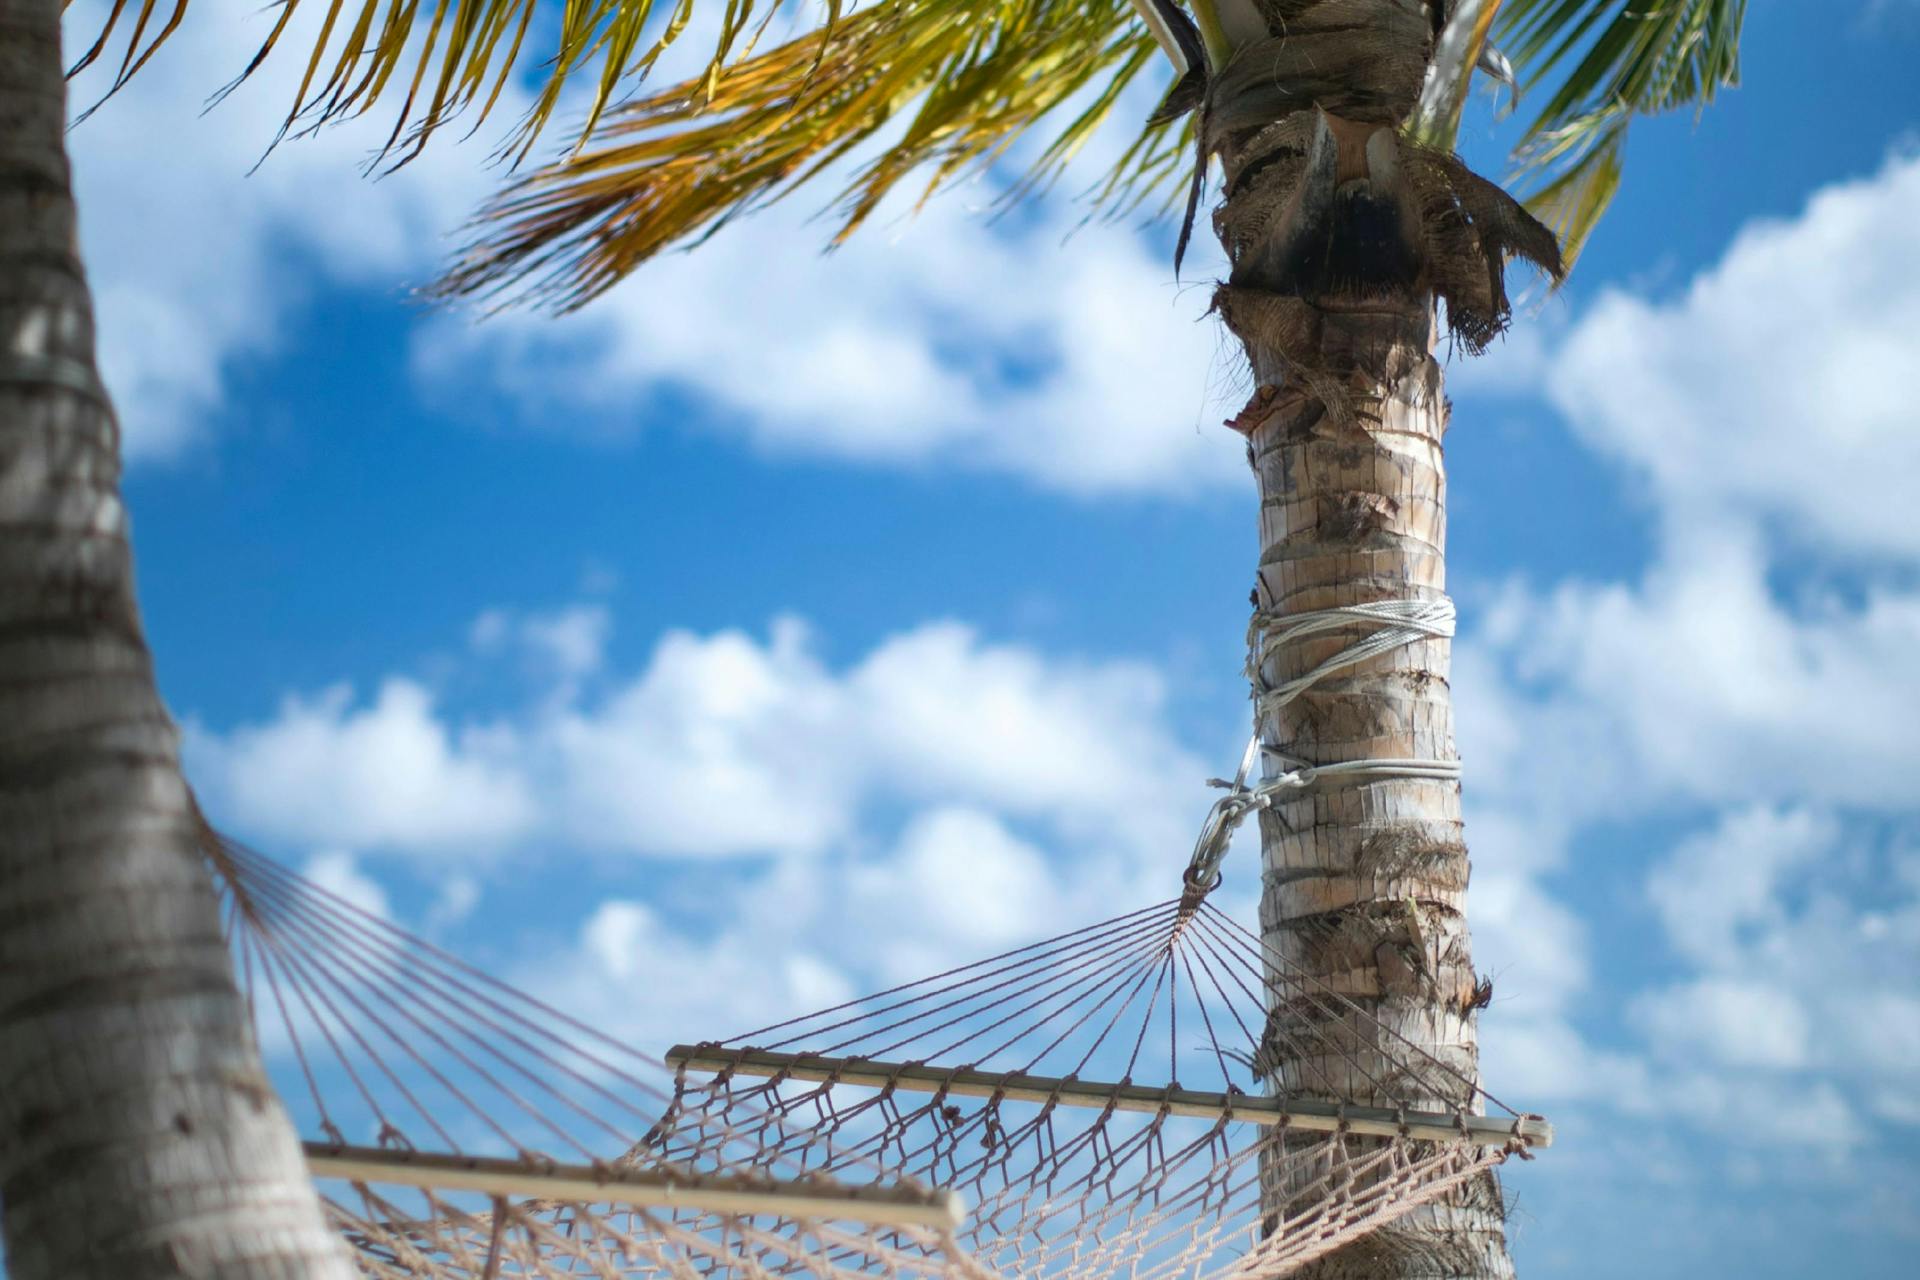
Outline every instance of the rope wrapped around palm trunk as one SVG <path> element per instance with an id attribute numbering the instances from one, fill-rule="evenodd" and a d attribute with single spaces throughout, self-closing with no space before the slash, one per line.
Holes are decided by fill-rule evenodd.
<path id="1" fill-rule="evenodd" d="M 1249 624 L 1247 675 L 1253 687 L 1257 719 L 1289 703 L 1326 678 L 1425 638 L 1452 638 L 1457 614 L 1450 598 L 1432 600 L 1387 601 L 1292 613 L 1257 611 Z M 1317 765 L 1298 760 L 1262 742 L 1256 731 L 1232 780 L 1210 779 L 1209 784 L 1227 790 L 1205 820 L 1185 877 L 1189 896 L 1203 896 L 1215 886 L 1234 831 L 1251 815 L 1271 806 L 1276 798 L 1323 784 L 1349 783 L 1399 777 L 1455 781 L 1462 775 L 1458 760 L 1377 758 Z M 1371 628 L 1370 633 L 1297 677 L 1269 687 L 1264 676 L 1265 661 L 1271 651 L 1316 635 L 1355 628 Z M 1277 759 L 1287 766 L 1282 772 L 1250 782 L 1248 777 L 1263 757 Z"/>

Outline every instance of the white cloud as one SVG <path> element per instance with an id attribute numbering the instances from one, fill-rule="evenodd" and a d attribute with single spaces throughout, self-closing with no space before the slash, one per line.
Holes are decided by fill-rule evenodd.
<path id="1" fill-rule="evenodd" d="M 535 815 L 534 796 L 513 762 L 499 757 L 483 729 L 454 733 L 437 718 L 430 691 L 414 681 L 395 677 L 385 682 L 369 704 L 358 704 L 350 687 L 338 684 L 313 697 L 289 696 L 274 720 L 220 735 L 189 725 L 187 752 L 189 772 L 208 795 L 212 809 L 236 830 L 295 845 L 385 846 L 467 852 L 497 848 L 527 831 Z"/>
<path id="2" fill-rule="evenodd" d="M 1501 1020 L 1562 1013 L 1574 997 L 1585 990 L 1591 980 L 1587 925 L 1576 913 L 1544 891 L 1531 876 L 1506 871 L 1507 860 L 1485 847 L 1478 824 L 1472 826 L 1477 867 L 1468 899 L 1478 968 L 1494 980 L 1494 996 Z"/>
<path id="3" fill-rule="evenodd" d="M 1920 368 L 1920 227 L 1911 212 L 1920 202 L 1920 155 L 1904 154 L 1875 176 L 1826 188 L 1794 220 L 1752 223 L 1722 259 L 1674 298 L 1657 302 L 1610 289 L 1582 316 L 1551 361 L 1546 385 L 1557 407 L 1592 449 L 1622 459 L 1652 482 L 1669 525 L 1760 517 L 1781 522 L 1802 544 L 1822 552 L 1871 556 L 1920 554 L 1920 523 L 1912 518 L 1908 489 L 1920 466 L 1920 432 L 1914 431 L 1914 371 Z"/>
<path id="4" fill-rule="evenodd" d="M 490 656 L 515 651 L 526 661 L 529 675 L 535 680 L 552 686 L 556 697 L 564 701 L 576 695 L 582 681 L 598 673 L 605 662 L 605 650 L 612 628 L 612 614 L 604 604 L 573 604 L 546 612 L 527 612 L 495 607 L 482 613 L 469 628 L 469 643 L 476 653 Z"/>
<path id="5" fill-rule="evenodd" d="M 867 934 L 861 945 L 881 981 L 892 982 L 911 980 L 1059 932 L 1070 924 L 1086 923 L 1112 911 L 1062 881 L 1069 872 L 1061 860 L 1012 835 L 996 816 L 976 809 L 941 808 L 917 814 L 906 826 L 893 850 L 840 874 L 846 890 L 844 926 Z M 1083 857 L 1074 861 L 1084 875 L 1097 875 L 1100 859 Z"/>
<path id="6" fill-rule="evenodd" d="M 560 797 L 570 837 L 590 847 L 698 855 L 765 852 L 816 853 L 853 835 L 864 802 L 884 795 L 984 804 L 1131 852 L 1180 835 L 1164 814 L 1178 787 L 1204 777 L 1204 769 L 1168 739 L 1158 678 L 1139 664 L 1050 660 L 1021 647 L 988 645 L 958 623 L 933 623 L 893 636 L 844 673 L 831 673 L 814 654 L 804 626 L 785 620 L 764 644 L 736 631 L 703 638 L 675 632 L 662 639 L 645 671 L 603 700 L 561 710 L 532 730 L 535 754 Z"/>
<path id="7" fill-rule="evenodd" d="M 1053 932 L 1066 918 L 1083 924 L 1108 905 L 1099 894 L 1087 893 L 1086 860 L 1041 849 L 1013 836 L 996 817 L 978 809 L 937 808 L 912 814 L 894 843 L 864 852 L 836 851 L 819 859 L 777 861 L 732 886 L 729 896 L 709 923 L 692 929 L 638 900 L 603 901 L 583 922 L 571 944 L 528 963 L 517 977 L 519 983 L 594 1023 L 647 1046 L 728 1035 L 846 1000 L 859 992 L 917 978 Z"/>
<path id="8" fill-rule="evenodd" d="M 529 618 L 522 624 L 525 643 L 556 672 L 565 678 L 576 678 L 593 673 L 601 666 L 611 623 L 610 613 L 603 605 L 573 606 L 553 614 Z"/>
<path id="9" fill-rule="evenodd" d="M 1920 365 L 1920 243 L 1909 215 L 1920 189 L 1920 159 L 1898 156 L 1876 176 L 1821 192 L 1798 219 L 1751 227 L 1717 264 L 1667 300 L 1614 292 L 1512 355 L 1494 390 L 1534 380 L 1589 448 L 1624 464 L 1646 483 L 1658 528 L 1653 563 L 1633 581 L 1506 587 L 1461 639 L 1454 668 L 1476 875 L 1472 901 L 1481 965 L 1496 974 L 1496 1005 L 1484 1039 L 1487 1076 L 1497 1090 L 1663 1117 L 1715 1135 L 1731 1150 L 1791 1143 L 1834 1154 L 1869 1142 L 1868 1112 L 1891 1122 L 1920 1083 L 1920 896 L 1883 824 L 1914 821 L 1912 726 L 1920 712 L 1920 594 L 1912 586 L 1920 548 L 1902 491 L 1918 462 L 1904 371 Z M 1627 1013 L 1625 1043 L 1597 1045 L 1577 1030 L 1591 979 L 1586 929 L 1544 886 L 1576 841 L 1602 824 L 1663 818 L 1697 827 L 1646 874 L 1646 899 L 1665 936 L 1667 974 L 1604 998 Z M 1841 564 L 1856 576 L 1850 593 L 1822 588 L 1819 572 Z M 1813 1161 L 1829 1177 L 1846 1177 L 1843 1165 Z"/>
<path id="10" fill-rule="evenodd" d="M 423 920 L 423 929 L 430 934 L 444 930 L 460 923 L 472 915 L 484 895 L 484 887 L 476 877 L 454 873 L 446 875 L 440 879 L 436 895 Z"/>
<path id="11" fill-rule="evenodd" d="M 1517 1107 L 1549 1106 L 1567 1102 L 1603 1103 L 1617 1110 L 1650 1114 L 1660 1110 L 1660 1096 L 1646 1061 L 1635 1055 L 1598 1050 L 1584 1040 L 1566 1020 L 1556 1017 L 1503 1018 L 1488 1026 L 1482 1037 L 1482 1077 L 1491 1092 Z"/>
<path id="12" fill-rule="evenodd" d="M 516 715 L 482 721 L 441 715 L 420 683 L 396 676 L 365 706 L 344 686 L 286 700 L 275 719 L 217 734 L 198 728 L 191 738 L 193 772 L 236 828 L 288 842 L 435 852 L 488 850 L 539 839 L 577 848 L 675 856 L 817 855 L 856 838 L 872 805 L 904 801 L 980 807 L 1034 823 L 1135 866 L 1150 855 L 1177 860 L 1206 767 L 1178 746 L 1166 725 L 1161 680 L 1143 664 L 1052 659 L 1018 646 L 989 644 L 958 623 L 931 623 L 893 636 L 843 672 L 828 668 L 798 621 L 778 621 L 764 642 L 738 631 L 664 635 L 642 671 L 603 675 L 604 693 L 583 697 L 574 678 L 605 640 L 606 615 L 593 612 L 590 645 L 566 646 L 546 676 L 553 686 Z M 474 627 L 480 648 L 572 630 L 582 615 L 570 612 L 542 622 L 495 611 Z"/>
<path id="13" fill-rule="evenodd" d="M 771 915 L 746 910 L 718 937 L 692 937 L 679 930 L 645 902 L 617 897 L 601 903 L 584 923 L 572 945 L 538 958 L 512 977 L 517 985 L 609 1034 L 656 1054 L 667 1045 L 734 1035 L 811 1009 L 826 1008 L 859 994 L 844 973 L 783 924 L 795 917 L 792 898 L 787 912 Z"/>
<path id="14" fill-rule="evenodd" d="M 1163 252 L 1126 227 L 1098 222 L 1074 231 L 1085 211 L 1059 201 L 1047 201 L 1037 219 L 1013 227 L 992 224 L 977 204 L 992 197 L 988 188 L 970 205 L 966 192 L 951 192 L 911 219 L 884 209 L 873 226 L 828 256 L 820 252 L 824 229 L 803 196 L 730 228 L 692 254 L 667 256 L 574 317 L 509 314 L 474 327 L 448 320 L 427 331 L 417 365 L 433 385 L 465 389 L 478 369 L 514 395 L 530 416 L 590 422 L 603 431 L 636 431 L 654 416 L 662 389 L 693 391 L 705 407 L 701 419 L 770 453 L 823 456 L 876 464 L 997 470 L 1069 493 L 1184 492 L 1234 481 L 1244 468 L 1233 438 L 1217 428 L 1210 377 L 1220 349 L 1217 326 L 1205 319 L 1207 289 L 1177 289 Z"/>
<path id="15" fill-rule="evenodd" d="M 390 293 L 418 281 L 440 251 L 444 231 L 459 224 L 497 178 L 485 165 L 485 139 L 457 148 L 451 134 L 402 172 L 375 183 L 358 172 L 392 120 L 380 111 L 358 123 L 287 142 L 253 172 L 283 119 L 304 64 L 294 53 L 322 19 L 319 9 L 298 14 L 262 71 L 213 111 L 204 111 L 208 96 L 245 67 L 278 17 L 265 10 L 201 15 L 188 20 L 129 86 L 70 134 L 84 256 L 95 293 L 102 370 L 125 430 L 124 449 L 133 461 L 173 456 L 202 436 L 210 414 L 224 406 L 235 366 L 279 352 L 290 320 L 323 288 L 352 287 Z M 108 56 L 70 86 L 71 105 L 82 110 L 103 94 L 119 61 Z M 91 41 L 106 6 L 90 3 L 70 8 L 65 25 L 69 49 Z"/>
<path id="16" fill-rule="evenodd" d="M 1920 644 L 1920 595 L 1893 585 L 1871 589 L 1859 605 L 1829 598 L 1790 608 L 1768 585 L 1777 567 L 1757 537 L 1728 530 L 1704 537 L 1698 529 L 1663 547 L 1658 565 L 1639 584 L 1566 584 L 1544 597 L 1516 591 L 1507 601 L 1506 634 L 1489 636 L 1528 683 L 1554 690 L 1538 709 L 1562 723 L 1576 721 L 1575 740 L 1606 746 L 1614 755 L 1588 777 L 1588 806 L 1610 803 L 1626 792 L 1730 803 L 1787 794 L 1903 810 L 1912 799 L 1908 752 L 1912 717 L 1920 707 L 1920 670 L 1906 659 Z"/>
<path id="17" fill-rule="evenodd" d="M 1753 808 L 1726 815 L 1717 828 L 1686 840 L 1648 877 L 1649 894 L 1673 945 L 1701 967 L 1711 970 L 1737 967 L 1753 929 L 1781 924 L 1785 918 L 1780 896 L 1784 878 L 1831 855 L 1840 833 L 1832 817 L 1803 809 L 1787 811 Z"/>
<path id="18" fill-rule="evenodd" d="M 596 705 L 562 707 L 530 730 L 529 766 L 540 771 L 552 796 L 551 820 L 568 838 L 595 848 L 684 855 L 813 852 L 850 834 L 859 776 L 838 731 L 845 712 L 844 691 L 811 653 L 803 627 L 784 622 L 764 646 L 738 631 L 705 638 L 677 631 L 661 639 L 647 668 Z"/>
<path id="19" fill-rule="evenodd" d="M 419 683 L 391 678 L 368 705 L 342 687 L 285 701 L 276 718 L 223 733 L 193 732 L 191 764 L 212 808 L 242 834 L 265 833 L 280 847 L 340 843 L 379 853 L 466 857 L 423 918 L 430 933 L 471 912 L 487 869 L 472 858 L 505 845 L 702 859 L 747 856 L 739 866 L 679 871 L 653 864 L 646 886 L 602 901 L 571 933 L 542 941 L 520 965 L 515 980 L 608 1032 L 647 1046 L 730 1033 L 915 977 L 1170 896 L 1207 796 L 1200 784 L 1209 770 L 1179 745 L 1166 722 L 1160 677 L 1138 662 L 1075 660 L 985 641 L 964 625 L 934 622 L 891 636 L 843 668 L 822 661 L 805 626 L 789 618 L 765 635 L 668 633 L 637 672 L 600 671 L 593 694 L 536 689 L 522 711 L 473 724 L 440 710 Z M 500 610 L 475 625 L 479 647 L 497 652 L 520 637 L 525 615 Z M 364 899 L 368 884 L 343 854 L 315 865 Z M 682 895 L 698 875 L 717 877 L 692 907 Z"/>
<path id="20" fill-rule="evenodd" d="M 381 885 L 361 871 L 353 855 L 344 851 L 334 850 L 316 854 L 306 862 L 302 872 L 306 879 L 361 911 L 384 920 L 392 920 L 392 914 L 388 897 Z"/>
<path id="21" fill-rule="evenodd" d="M 837 1004 L 858 994 L 922 978 L 1152 901 L 1125 888 L 1138 876 L 1096 852 L 1055 841 L 1043 847 L 1015 836 L 1000 818 L 979 808 L 936 807 L 912 812 L 892 841 L 857 850 L 839 849 L 816 858 L 777 860 L 728 885 L 728 894 L 700 924 L 672 919 L 645 902 L 622 898 L 604 901 L 583 921 L 573 939 L 529 959 L 514 977 L 519 984 L 592 1024 L 643 1046 L 742 1034 L 752 1028 Z M 1178 866 L 1162 861 L 1157 888 L 1164 895 Z"/>
<path id="22" fill-rule="evenodd" d="M 1816 1164 L 1863 1144 L 1870 1135 L 1853 1105 L 1831 1081 L 1783 1081 L 1717 1072 L 1661 1080 L 1667 1110 L 1687 1123 L 1745 1147 L 1799 1148 Z M 1842 1178 L 1848 1174 L 1845 1166 L 1835 1165 L 1830 1170 Z"/>
<path id="23" fill-rule="evenodd" d="M 1645 994 L 1636 1000 L 1629 1013 L 1659 1049 L 1677 1059 L 1692 1061 L 1701 1058 L 1727 1066 L 1790 1069 L 1806 1065 L 1809 1052 L 1810 1024 L 1806 1012 L 1791 994 L 1767 983 L 1712 977 Z"/>

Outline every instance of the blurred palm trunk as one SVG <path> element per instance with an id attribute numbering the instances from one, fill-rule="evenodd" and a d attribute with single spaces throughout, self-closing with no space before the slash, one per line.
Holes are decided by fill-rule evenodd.
<path id="1" fill-rule="evenodd" d="M 95 366 L 91 299 L 79 259 L 65 139 L 65 88 L 59 40 L 62 0 L 0 0 L 0 1201 L 8 1274 L 15 1280 L 173 1277 L 347 1277 L 348 1260 L 325 1223 L 293 1130 L 264 1074 L 221 934 L 214 888 L 199 853 L 199 818 L 179 772 L 176 731 L 158 695 L 136 607 L 119 474 L 118 429 Z"/>

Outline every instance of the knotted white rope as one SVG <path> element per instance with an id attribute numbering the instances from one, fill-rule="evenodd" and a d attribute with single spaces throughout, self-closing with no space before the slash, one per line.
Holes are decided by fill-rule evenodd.
<path id="1" fill-rule="evenodd" d="M 1317 765 L 1299 761 L 1261 743 L 1256 721 L 1290 702 L 1327 677 L 1408 644 L 1429 638 L 1452 638 L 1456 627 L 1456 610 L 1450 599 L 1443 597 L 1428 601 L 1396 600 L 1294 613 L 1256 612 L 1250 624 L 1247 673 L 1255 691 L 1256 729 L 1232 781 L 1209 779 L 1209 783 L 1229 793 L 1215 803 L 1202 826 L 1186 876 L 1189 895 L 1203 895 L 1213 887 L 1233 833 L 1248 816 L 1270 807 L 1282 795 L 1304 791 L 1323 781 L 1359 782 L 1383 778 L 1406 778 L 1456 782 L 1461 776 L 1460 762 L 1411 758 L 1376 758 Z M 1301 675 L 1274 686 L 1266 685 L 1262 669 L 1268 652 L 1317 634 L 1368 626 L 1371 632 Z M 1249 785 L 1247 778 L 1264 753 L 1290 766 L 1283 772 Z"/>

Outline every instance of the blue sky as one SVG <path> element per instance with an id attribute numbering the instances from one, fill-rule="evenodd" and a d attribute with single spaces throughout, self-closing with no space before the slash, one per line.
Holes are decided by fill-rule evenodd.
<path id="1" fill-rule="evenodd" d="M 1240 660 L 1254 515 L 1238 439 L 1218 427 L 1244 392 L 1204 311 L 1206 260 L 1175 285 L 1166 228 L 1078 224 L 1071 189 L 1010 223 L 989 223 L 990 178 L 823 256 L 811 205 L 784 206 L 646 272 L 568 321 L 433 314 L 410 302 L 492 180 L 481 145 L 443 148 L 380 183 L 357 176 L 371 133 L 347 128 L 282 147 L 248 178 L 291 87 L 283 61 L 205 117 L 203 98 L 243 64 L 260 30 L 196 14 L 148 73 L 72 135 L 106 371 L 125 421 L 141 590 L 161 676 L 209 810 L 236 834 L 646 1047 L 724 1033 L 1164 896 L 1246 728 Z M 1913 384 L 1920 367 L 1920 8 L 1904 1 L 1757 0 L 1748 19 L 1744 87 L 1708 113 L 1639 127 L 1622 198 L 1563 292 L 1533 299 L 1512 337 L 1482 362 L 1451 367 L 1452 584 L 1464 618 L 1455 660 L 1480 960 L 1497 984 L 1482 1030 L 1489 1085 L 1556 1118 L 1562 1144 L 1511 1176 L 1521 1270 L 1530 1276 L 1801 1276 L 1842 1256 L 1857 1276 L 1907 1275 L 1920 1237 L 1920 531 L 1909 492 L 1920 471 Z M 1468 154 L 1495 172 L 1505 133 L 1482 115 L 1469 124 Z M 1227 874 L 1248 895 L 1257 853 L 1242 843 Z"/>

